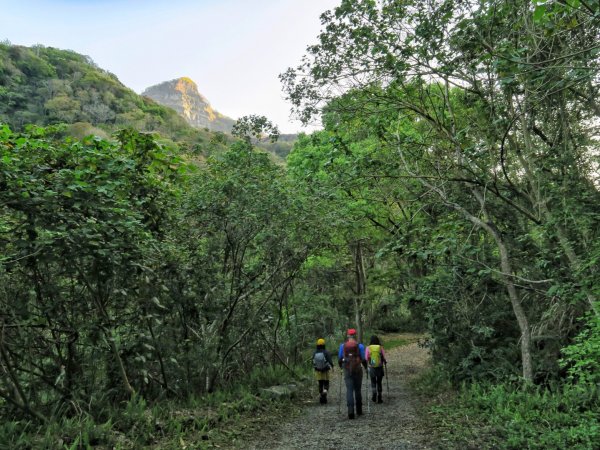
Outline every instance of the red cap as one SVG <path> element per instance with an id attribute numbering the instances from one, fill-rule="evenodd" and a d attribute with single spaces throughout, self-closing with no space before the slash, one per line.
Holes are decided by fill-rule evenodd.
<path id="1" fill-rule="evenodd" d="M 352 328 L 353 329 L 348 329 L 347 334 L 349 336 L 357 335 L 356 334 L 356 330 Z"/>

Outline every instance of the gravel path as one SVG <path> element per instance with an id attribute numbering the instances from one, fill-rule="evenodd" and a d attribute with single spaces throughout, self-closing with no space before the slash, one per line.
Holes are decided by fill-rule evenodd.
<path id="1" fill-rule="evenodd" d="M 405 383 L 424 369 L 429 360 L 426 350 L 413 343 L 387 351 L 389 380 L 384 379 L 383 404 L 377 404 L 370 401 L 370 394 L 365 398 L 365 387 L 366 377 L 363 378 L 363 409 L 364 415 L 354 420 L 348 420 L 345 402 L 345 387 L 342 382 L 342 405 L 338 413 L 338 406 L 340 398 L 340 372 L 336 367 L 330 387 L 327 405 L 319 405 L 316 381 L 314 385 L 314 399 L 299 416 L 277 427 L 265 427 L 256 441 L 245 445 L 245 449 L 267 450 L 326 449 L 378 449 L 417 450 L 435 448 L 427 443 L 427 431 L 416 415 L 415 411 L 418 400 L 413 398 Z M 371 403 L 369 413 L 365 399 Z M 389 381 L 389 394 L 386 385 Z"/>

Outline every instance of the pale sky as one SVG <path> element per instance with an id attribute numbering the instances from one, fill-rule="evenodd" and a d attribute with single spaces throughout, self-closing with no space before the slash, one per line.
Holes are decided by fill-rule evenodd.
<path id="1" fill-rule="evenodd" d="M 73 50 L 89 56 L 102 68 L 115 74 L 122 83 L 139 93 L 151 85 L 183 76 L 189 77 L 197 83 L 199 90 L 218 111 L 235 119 L 247 114 L 262 114 L 278 124 L 283 133 L 292 133 L 301 130 L 300 123 L 289 119 L 290 106 L 285 102 L 278 77 L 286 68 L 298 64 L 307 46 L 314 43 L 321 28 L 319 18 L 321 13 L 338 5 L 341 0 L 56 0 L 0 0 L 0 40 L 8 39 L 13 44 L 30 46 L 35 44 Z"/>

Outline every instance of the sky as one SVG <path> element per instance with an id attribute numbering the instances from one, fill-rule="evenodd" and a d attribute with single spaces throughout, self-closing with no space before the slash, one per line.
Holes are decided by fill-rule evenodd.
<path id="1" fill-rule="evenodd" d="M 72 50 L 91 57 L 100 67 L 115 74 L 121 82 L 138 93 L 152 85 L 183 76 L 191 78 L 216 110 L 235 119 L 248 114 L 264 115 L 277 124 L 283 134 L 302 131 L 301 123 L 290 118 L 290 105 L 285 101 L 278 75 L 289 67 L 298 65 L 307 46 L 315 42 L 321 28 L 319 17 L 321 13 L 338 5 L 341 0 L 56 0 L 0 0 L 0 40 L 8 40 L 13 44 L 30 46 L 35 44 Z"/>

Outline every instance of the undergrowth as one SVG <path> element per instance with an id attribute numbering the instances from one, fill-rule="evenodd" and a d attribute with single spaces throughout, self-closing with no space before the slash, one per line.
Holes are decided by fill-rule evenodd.
<path id="1" fill-rule="evenodd" d="M 551 389 L 544 387 L 532 387 L 526 388 L 506 384 L 496 385 L 480 383 L 463 386 L 458 392 L 451 393 L 449 383 L 440 380 L 444 378 L 434 371 L 421 380 L 416 387 L 423 394 L 434 394 L 428 420 L 442 448 L 481 449 L 566 449 L 589 450 L 600 448 L 600 395 L 598 387 L 593 385 L 565 385 Z"/>
<path id="2" fill-rule="evenodd" d="M 288 400 L 272 401 L 259 396 L 260 388 L 283 383 L 297 383 L 286 368 L 279 366 L 258 367 L 247 375 L 243 383 L 212 393 L 179 401 L 169 400 L 148 404 L 142 397 L 135 397 L 126 403 L 96 412 L 94 416 L 88 415 L 52 420 L 43 427 L 27 421 L 5 421 L 0 424 L 0 449 L 107 449 L 124 450 L 144 448 L 165 449 L 204 449 L 216 442 L 234 443 L 254 421 L 259 421 L 261 416 L 274 414 L 291 406 Z"/>

